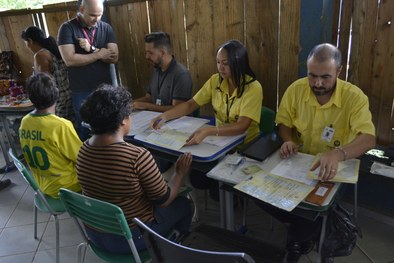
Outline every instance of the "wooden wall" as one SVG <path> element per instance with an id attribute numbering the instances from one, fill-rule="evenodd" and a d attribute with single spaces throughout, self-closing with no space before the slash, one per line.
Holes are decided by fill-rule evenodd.
<path id="1" fill-rule="evenodd" d="M 342 72 L 341 78 L 347 79 L 360 87 L 370 97 L 370 105 L 380 144 L 394 144 L 393 128 L 394 124 L 393 110 L 394 78 L 393 42 L 394 38 L 392 19 L 394 8 L 394 1 L 381 0 L 379 5 L 377 0 L 263 0 L 152 0 L 148 1 L 134 0 L 106 0 L 106 13 L 117 37 L 120 54 L 119 62 L 117 68 L 121 84 L 129 88 L 135 98 L 143 95 L 152 69 L 145 59 L 143 35 L 153 31 L 166 31 L 171 35 L 175 57 L 189 68 L 193 79 L 195 93 L 216 70 L 215 54 L 218 46 L 229 39 L 238 39 L 247 46 L 251 65 L 264 89 L 264 105 L 275 109 L 288 85 L 304 73 L 301 69 L 305 67 L 305 56 L 309 51 L 310 47 L 323 41 L 338 44 L 343 53 L 344 61 L 349 63 L 349 69 Z M 46 22 L 50 36 L 55 36 L 61 23 L 75 16 L 76 6 L 75 2 L 45 6 L 42 10 L 11 11 L 0 13 L 0 50 L 12 50 L 16 52 L 19 67 L 24 78 L 31 73 L 32 55 L 19 37 L 21 30 L 30 25 L 41 15 Z M 312 38 L 306 37 L 299 32 L 319 32 Z M 202 114 L 211 114 L 210 107 L 205 107 Z M 311 26 L 320 28 L 320 31 L 312 31 Z M 314 22 L 307 20 L 314 16 L 318 19 Z"/>

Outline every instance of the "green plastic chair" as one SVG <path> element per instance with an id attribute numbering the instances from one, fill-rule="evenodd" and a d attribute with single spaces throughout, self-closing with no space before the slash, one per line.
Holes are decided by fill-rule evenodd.
<path id="1" fill-rule="evenodd" d="M 260 132 L 264 134 L 265 135 L 270 134 L 274 131 L 275 123 L 275 111 L 267 107 L 263 106 L 262 106 L 262 108 L 260 120 Z"/>
<path id="2" fill-rule="evenodd" d="M 76 193 L 64 188 L 60 188 L 60 198 L 63 202 L 67 212 L 75 221 L 84 239 L 84 242 L 78 245 L 78 262 L 80 263 L 84 262 L 87 247 L 89 246 L 98 257 L 108 262 L 115 262 L 119 263 L 126 262 L 133 262 L 140 263 L 150 259 L 149 251 L 145 250 L 139 253 L 137 250 L 132 239 L 132 235 L 126 219 L 121 208 L 113 204 Z M 84 230 L 83 224 L 87 225 L 102 232 L 124 236 L 128 242 L 132 252 L 132 254 L 118 254 L 104 250 L 94 245 L 86 234 Z"/>
<path id="3" fill-rule="evenodd" d="M 34 191 L 35 196 L 34 197 L 34 238 L 37 239 L 37 211 L 48 213 L 54 218 L 56 230 L 56 262 L 59 262 L 59 223 L 58 216 L 62 214 L 66 211 L 61 200 L 59 199 L 55 199 L 49 196 L 44 194 L 40 189 L 34 177 L 31 173 L 25 166 L 14 154 L 11 148 L 9 150 L 9 155 L 12 159 L 15 165 L 20 173 L 29 185 Z"/>

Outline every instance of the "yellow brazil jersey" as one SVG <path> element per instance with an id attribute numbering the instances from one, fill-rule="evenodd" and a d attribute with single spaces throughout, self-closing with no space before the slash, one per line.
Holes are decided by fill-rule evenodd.
<path id="1" fill-rule="evenodd" d="M 319 104 L 308 83 L 308 78 L 303 78 L 296 81 L 288 87 L 281 101 L 276 118 L 276 123 L 285 125 L 290 128 L 294 128 L 293 140 L 301 145 L 300 151 L 307 153 L 314 154 L 325 152 L 339 146 L 343 146 L 354 140 L 358 134 L 368 134 L 375 135 L 375 129 L 373 124 L 367 96 L 356 86 L 348 82 L 338 79 L 337 80 L 336 88 L 330 100 L 324 105 Z M 328 129 L 332 130 L 334 134 L 328 136 L 324 134 Z"/>
<path id="2" fill-rule="evenodd" d="M 211 102 L 215 112 L 216 124 L 219 127 L 227 123 L 232 123 L 237 122 L 238 118 L 242 116 L 250 118 L 252 121 L 247 131 L 247 135 L 244 143 L 248 142 L 258 135 L 260 131 L 259 126 L 262 105 L 263 95 L 262 85 L 256 80 L 246 85 L 244 92 L 240 98 L 237 98 L 237 89 L 231 94 L 229 94 L 227 80 L 223 80 L 220 84 L 219 78 L 219 74 L 214 74 L 202 87 L 193 98 L 196 102 L 200 106 Z M 247 76 L 246 81 L 251 80 L 251 76 Z"/>
<path id="3" fill-rule="evenodd" d="M 77 180 L 76 170 L 75 166 L 78 152 L 82 144 L 71 122 L 65 119 L 52 114 L 38 114 L 30 113 L 23 118 L 20 126 L 19 133 L 21 146 L 25 159 L 37 182 L 41 190 L 46 194 L 54 198 L 58 198 L 58 192 L 60 188 L 67 188 L 73 191 L 80 191 L 80 187 Z"/>

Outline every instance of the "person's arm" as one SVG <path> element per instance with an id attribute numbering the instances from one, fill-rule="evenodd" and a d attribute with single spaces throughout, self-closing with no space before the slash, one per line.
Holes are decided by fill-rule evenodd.
<path id="1" fill-rule="evenodd" d="M 368 134 L 360 134 L 350 143 L 346 145 L 341 148 L 336 148 L 324 153 L 314 165 L 312 166 L 311 171 L 313 171 L 320 167 L 320 171 L 318 176 L 322 181 L 326 181 L 332 179 L 337 174 L 338 166 L 339 162 L 345 160 L 359 157 L 367 151 L 375 147 L 376 141 L 375 136 Z"/>
<path id="2" fill-rule="evenodd" d="M 187 102 L 179 104 L 167 111 L 161 114 L 157 117 L 152 120 L 151 123 L 151 128 L 155 129 L 159 129 L 166 122 L 170 120 L 184 116 L 190 114 L 200 106 L 193 100 L 195 99 L 191 99 L 187 101 Z"/>
<path id="3" fill-rule="evenodd" d="M 94 62 L 98 60 L 104 60 L 109 59 L 113 56 L 114 52 L 112 50 L 105 48 L 103 48 L 98 51 L 92 53 L 84 54 L 79 54 L 75 52 L 75 48 L 74 44 L 68 44 L 64 45 L 59 45 L 59 50 L 64 61 L 67 67 L 76 67 L 85 66 Z"/>
<path id="4" fill-rule="evenodd" d="M 169 186 L 171 190 L 169 198 L 161 205 L 161 207 L 165 207 L 171 204 L 173 200 L 177 197 L 178 193 L 184 177 L 187 176 L 190 170 L 191 163 L 192 161 L 192 157 L 191 153 L 186 153 L 179 156 L 179 157 L 175 164 L 176 168 L 175 167 L 175 172 L 168 182 L 168 186 Z"/>
<path id="5" fill-rule="evenodd" d="M 107 46 L 107 50 L 108 48 L 111 52 L 111 55 L 107 58 L 103 58 L 102 61 L 106 63 L 114 64 L 118 62 L 118 47 L 116 43 L 108 43 Z"/>
<path id="6" fill-rule="evenodd" d="M 38 52 L 34 57 L 34 69 L 39 72 L 44 72 L 48 74 L 52 75 L 52 58 L 49 52 L 41 51 L 42 52 Z"/>
<path id="7" fill-rule="evenodd" d="M 298 153 L 298 147 L 299 147 L 296 143 L 292 141 L 292 135 L 293 129 L 282 124 L 278 124 L 279 130 L 279 135 L 283 141 L 284 142 L 281 147 L 280 150 L 280 156 L 282 159 L 287 158 L 292 155 Z"/>
<path id="8" fill-rule="evenodd" d="M 199 129 L 194 133 L 190 136 L 186 144 L 184 145 L 192 145 L 201 143 L 206 137 L 211 135 L 214 136 L 233 136 L 237 135 L 242 134 L 247 131 L 252 121 L 249 117 L 240 116 L 237 122 L 228 124 L 225 125 L 220 127 L 216 126 L 203 127 Z"/>
<path id="9" fill-rule="evenodd" d="M 173 100 L 173 105 L 158 105 L 152 102 L 151 103 L 151 99 L 147 100 L 145 95 L 145 97 L 139 98 L 143 100 L 134 101 L 132 106 L 134 109 L 143 110 L 147 110 L 159 112 L 163 112 L 167 111 L 171 109 L 177 105 L 178 105 L 185 102 L 181 100 Z"/>

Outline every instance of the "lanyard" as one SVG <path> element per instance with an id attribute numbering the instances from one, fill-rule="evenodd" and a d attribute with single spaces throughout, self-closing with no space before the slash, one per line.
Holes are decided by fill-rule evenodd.
<path id="1" fill-rule="evenodd" d="M 91 46 L 94 42 L 94 40 L 96 32 L 96 28 L 93 29 L 91 38 L 89 38 L 89 36 L 85 28 L 83 26 L 82 29 L 84 35 L 88 41 Z"/>
<path id="2" fill-rule="evenodd" d="M 229 117 L 231 108 L 235 100 L 235 97 L 230 100 L 231 104 L 229 104 L 229 96 L 230 95 L 226 94 L 226 115 L 227 115 L 226 119 L 226 123 L 229 123 Z"/>
<path id="3" fill-rule="evenodd" d="M 162 77 L 162 73 L 160 70 L 158 77 L 158 95 L 160 99 L 160 94 L 161 88 L 163 84 L 163 83 L 167 76 L 168 70 L 166 70 L 166 71 L 163 75 Z"/>

